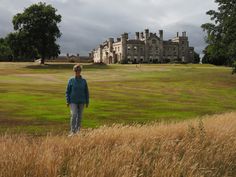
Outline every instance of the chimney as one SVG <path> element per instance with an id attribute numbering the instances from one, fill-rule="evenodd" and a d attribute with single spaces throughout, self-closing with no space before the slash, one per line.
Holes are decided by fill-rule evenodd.
<path id="1" fill-rule="evenodd" d="M 182 32 L 182 36 L 185 37 L 186 37 L 186 32 L 184 32 L 186 31 Z"/>
<path id="2" fill-rule="evenodd" d="M 145 38 L 148 38 L 149 36 L 149 29 L 145 29 Z"/>
<path id="3" fill-rule="evenodd" d="M 136 32 L 136 40 L 139 40 L 139 32 Z"/>
<path id="4" fill-rule="evenodd" d="M 159 30 L 159 35 L 161 40 L 163 40 L 163 30 Z"/>
<path id="5" fill-rule="evenodd" d="M 179 37 L 179 32 L 177 32 L 177 37 Z"/>
<path id="6" fill-rule="evenodd" d="M 144 37 L 144 33 L 142 31 L 140 34 L 141 39 L 145 38 Z"/>
<path id="7" fill-rule="evenodd" d="M 120 42 L 121 40 L 121 38 L 117 38 L 117 42 Z"/>

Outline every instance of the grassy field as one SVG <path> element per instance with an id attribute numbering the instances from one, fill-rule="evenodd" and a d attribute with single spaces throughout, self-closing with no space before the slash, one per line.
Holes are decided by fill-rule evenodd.
<path id="1" fill-rule="evenodd" d="M 40 137 L 21 135 L 8 135 L 0 136 L 0 176 L 5 177 L 78 177 L 122 177 L 207 177 L 236 177 L 236 112 L 222 114 L 204 117 L 202 120 L 190 120 L 172 124 L 165 124 L 161 123 L 151 124 L 126 126 L 116 125 L 109 127 L 103 127 L 93 130 L 82 130 L 81 134 L 69 138 L 66 136 L 51 136 Z"/>
<path id="2" fill-rule="evenodd" d="M 85 110 L 82 124 L 83 128 L 94 127 L 98 127 L 105 124 L 122 123 L 142 123 L 152 121 L 177 121 L 205 115 L 232 111 L 236 109 L 236 75 L 231 75 L 231 68 L 219 67 L 208 65 L 144 65 L 140 67 L 136 67 L 136 65 L 102 65 L 84 64 L 83 77 L 87 79 L 89 86 L 91 99 L 89 108 Z M 73 64 L 50 63 L 44 66 L 32 63 L 0 63 L 0 132 L 23 132 L 39 134 L 50 132 L 60 132 L 68 130 L 69 126 L 69 111 L 65 103 L 65 90 L 68 80 L 73 74 L 72 70 Z"/>

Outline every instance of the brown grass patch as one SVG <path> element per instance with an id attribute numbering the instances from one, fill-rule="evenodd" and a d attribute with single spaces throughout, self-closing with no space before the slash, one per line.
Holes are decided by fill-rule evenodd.
<path id="1" fill-rule="evenodd" d="M 220 176 L 236 176 L 236 113 L 229 113 L 225 114 L 210 116 L 203 119 L 198 119 L 175 124 L 157 124 L 125 126 L 119 125 L 115 125 L 111 127 L 103 127 L 93 130 L 84 130 L 78 135 L 71 138 L 64 136 L 30 137 L 22 135 L 5 135 L 0 137 L 0 176 L 8 177 L 37 176 L 59 177 L 86 176 L 99 176 L 116 177 L 125 176 L 129 177 L 134 176 L 158 176 L 162 177 L 167 176 Z"/>

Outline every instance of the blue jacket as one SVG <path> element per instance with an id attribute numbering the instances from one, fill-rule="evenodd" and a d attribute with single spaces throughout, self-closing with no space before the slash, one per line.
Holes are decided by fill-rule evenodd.
<path id="1" fill-rule="evenodd" d="M 77 104 L 89 104 L 89 95 L 88 86 L 86 80 L 81 77 L 80 78 L 74 77 L 73 77 L 69 79 L 66 91 L 66 100 L 68 104 L 72 103 Z"/>

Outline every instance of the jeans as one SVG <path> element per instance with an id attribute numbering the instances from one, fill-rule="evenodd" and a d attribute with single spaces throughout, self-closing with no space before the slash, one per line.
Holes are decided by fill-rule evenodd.
<path id="1" fill-rule="evenodd" d="M 76 133 L 80 131 L 81 122 L 82 118 L 83 108 L 84 110 L 84 104 L 76 104 L 72 103 L 70 104 L 71 120 L 70 122 L 71 126 L 71 133 Z"/>

